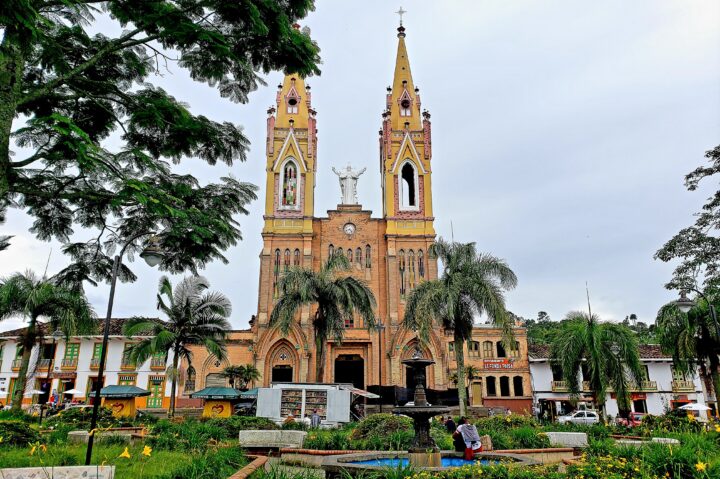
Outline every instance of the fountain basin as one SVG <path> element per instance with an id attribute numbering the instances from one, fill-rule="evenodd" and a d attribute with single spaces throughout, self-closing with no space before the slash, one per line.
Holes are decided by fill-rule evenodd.
<path id="1" fill-rule="evenodd" d="M 361 453 L 327 456 L 321 466 L 326 473 L 326 477 L 333 478 L 348 474 L 358 476 L 368 472 L 379 472 L 388 468 L 407 467 L 409 463 L 409 454 L 404 452 L 379 452 Z M 491 465 L 501 463 L 514 463 L 528 466 L 540 464 L 539 462 L 521 455 L 508 453 L 476 453 L 474 461 L 464 461 L 462 453 L 451 451 L 441 451 L 441 467 L 412 467 L 426 471 L 441 471 L 479 462 L 484 465 Z"/>

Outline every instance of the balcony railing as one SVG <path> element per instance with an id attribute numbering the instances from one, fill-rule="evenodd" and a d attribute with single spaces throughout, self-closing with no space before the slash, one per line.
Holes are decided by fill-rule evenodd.
<path id="1" fill-rule="evenodd" d="M 569 387 L 566 381 L 552 381 L 552 392 L 569 392 Z M 590 391 L 590 385 L 588 381 L 582 381 L 582 391 Z"/>
<path id="2" fill-rule="evenodd" d="M 672 388 L 673 392 L 695 392 L 695 386 L 693 381 L 681 380 L 673 380 L 672 383 Z"/>
<path id="3" fill-rule="evenodd" d="M 641 381 L 639 386 L 639 390 L 642 391 L 657 391 L 658 387 L 657 386 L 657 382 L 655 381 L 645 380 L 647 381 Z"/>
<path id="4" fill-rule="evenodd" d="M 64 369 L 76 369 L 78 364 L 78 359 L 76 358 L 67 358 L 62 360 L 61 364 L 61 368 Z"/>
<path id="5" fill-rule="evenodd" d="M 13 371 L 19 371 L 19 370 L 21 366 L 22 359 L 20 358 L 13 360 L 11 367 Z"/>
<path id="6" fill-rule="evenodd" d="M 156 370 L 164 370 L 166 366 L 166 358 L 162 357 L 163 358 L 152 358 L 151 361 L 150 365 L 151 369 Z"/>
<path id="7" fill-rule="evenodd" d="M 136 368 L 136 363 L 126 359 L 123 359 L 121 363 L 121 370 L 135 370 Z"/>
<path id="8" fill-rule="evenodd" d="M 49 371 L 52 367 L 53 360 L 51 359 L 39 359 L 37 365 L 37 369 L 41 372 L 45 372 Z"/>
<path id="9" fill-rule="evenodd" d="M 90 368 L 91 370 L 95 370 L 99 369 L 100 359 L 101 358 L 92 358 L 90 362 Z"/>

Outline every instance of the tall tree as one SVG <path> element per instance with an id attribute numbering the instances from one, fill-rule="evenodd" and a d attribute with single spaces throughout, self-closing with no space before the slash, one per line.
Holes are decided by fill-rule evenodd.
<path id="1" fill-rule="evenodd" d="M 50 331 L 60 330 L 68 337 L 73 335 L 93 333 L 96 326 L 93 311 L 82 291 L 70 289 L 44 277 L 39 277 L 31 271 L 18 273 L 0 280 L 0 321 L 13 317 L 20 317 L 27 321 L 27 326 L 22 333 L 19 343 L 22 348 L 21 363 L 15 388 L 16 394 L 11 398 L 13 410 L 20 410 L 23 396 L 27 383 L 27 379 L 33 347 L 43 340 L 44 329 L 42 325 L 47 324 Z"/>
<path id="2" fill-rule="evenodd" d="M 73 279 L 108 280 L 115 246 L 137 237 L 136 249 L 142 248 L 145 233 L 156 232 L 166 256 L 161 266 L 174 273 L 200 268 L 212 260 L 226 261 L 223 252 L 242 238 L 234 215 L 247 213 L 247 203 L 255 198 L 256 187 L 229 177 L 204 185 L 191 175 L 173 173 L 172 163 L 196 156 L 211 165 L 245 160 L 249 142 L 239 126 L 193 114 L 186 105 L 151 82 L 171 66 L 186 70 L 193 79 L 216 88 L 221 96 L 235 102 L 248 102 L 248 94 L 264 83 L 259 74 L 279 69 L 303 75 L 318 74 L 319 50 L 308 34 L 291 26 L 313 9 L 313 0 L 268 1 L 264 0 L 9 0 L 0 2 L 0 219 L 8 206 L 23 209 L 35 219 L 31 231 L 41 240 L 58 239 L 74 263 L 64 274 Z M 95 232 L 89 241 L 73 243 L 72 236 L 78 226 Z M 135 279 L 129 269 L 123 268 L 121 280 Z"/>
<path id="3" fill-rule="evenodd" d="M 227 319 L 231 313 L 231 304 L 228 298 L 221 293 L 208 291 L 209 283 L 204 277 L 198 276 L 185 277 L 174 289 L 167 276 L 160 279 L 157 297 L 157 308 L 167 317 L 166 321 L 135 317 L 126 322 L 124 326 L 124 334 L 130 338 L 141 333 L 150 333 L 150 335 L 130 347 L 129 358 L 140 365 L 155 354 L 173 351 L 172 365 L 168 369 L 167 374 L 171 381 L 171 396 L 168 416 L 174 416 L 175 410 L 178 369 L 181 360 L 185 360 L 188 365 L 192 364 L 192 346 L 204 346 L 209 353 L 220 361 L 226 357 L 226 334 L 231 328 Z"/>
<path id="4" fill-rule="evenodd" d="M 444 267 L 442 275 L 439 279 L 422 282 L 412 291 L 406 305 L 404 323 L 406 327 L 418 331 L 421 339 L 427 341 L 435 325 L 453 331 L 458 384 L 466 384 L 466 369 L 464 359 L 464 344 L 471 338 L 475 317 L 484 314 L 488 316 L 491 322 L 502 329 L 506 348 L 513 344 L 513 322 L 505 307 L 504 291 L 514 288 L 518 282 L 514 273 L 504 261 L 488 254 L 478 254 L 474 243 L 449 243 L 441 239 L 429 248 L 429 253 L 442 261 Z M 467 391 L 459 386 L 460 414 L 466 415 Z"/>
<path id="5" fill-rule="evenodd" d="M 710 377 L 715 391 L 720 391 L 720 341 L 716 334 L 717 330 L 709 311 L 709 305 L 706 299 L 699 298 L 695 306 L 686 313 L 681 312 L 674 302 L 666 304 L 659 310 L 656 323 L 658 336 L 663 350 L 672 355 L 674 368 L 683 373 L 692 376 L 698 369 L 702 378 Z M 716 309 L 720 304 L 715 304 Z"/>
<path id="6" fill-rule="evenodd" d="M 308 268 L 290 268 L 284 274 L 279 283 L 281 294 L 270 316 L 270 325 L 279 327 L 283 334 L 288 334 L 292 326 L 297 320 L 297 314 L 304 305 L 315 305 L 315 311 L 312 322 L 316 352 L 315 356 L 316 366 L 316 382 L 324 382 L 324 367 L 327 341 L 331 339 L 342 343 L 346 327 L 346 321 L 351 321 L 358 315 L 366 327 L 373 329 L 377 326 L 375 311 L 376 303 L 374 295 L 366 283 L 349 275 L 351 270 L 349 260 L 341 253 L 337 253 L 327 259 L 318 272 Z"/>
<path id="7" fill-rule="evenodd" d="M 634 333 L 624 325 L 601 321 L 596 315 L 575 311 L 567 315 L 560 332 L 556 336 L 551 346 L 551 360 L 560 367 L 571 394 L 578 396 L 581 390 L 579 378 L 584 364 L 588 375 L 586 379 L 601 414 L 604 414 L 604 407 L 607 393 L 610 387 L 614 390 L 621 413 L 630 412 L 631 390 L 645 380 L 639 357 L 637 340 Z"/>
<path id="8" fill-rule="evenodd" d="M 252 364 L 245 365 L 231 365 L 224 368 L 221 374 L 230 380 L 231 387 L 243 390 L 246 389 L 250 382 L 259 380 L 261 377 L 259 370 Z"/>

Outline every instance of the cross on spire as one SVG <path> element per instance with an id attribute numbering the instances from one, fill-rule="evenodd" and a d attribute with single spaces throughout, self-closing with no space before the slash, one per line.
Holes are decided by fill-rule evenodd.
<path id="1" fill-rule="evenodd" d="M 400 21 L 399 23 L 401 27 L 402 25 L 402 20 L 403 14 L 407 13 L 407 11 L 403 10 L 402 6 L 400 6 L 400 9 L 396 12 L 395 13 L 399 15 Z"/>

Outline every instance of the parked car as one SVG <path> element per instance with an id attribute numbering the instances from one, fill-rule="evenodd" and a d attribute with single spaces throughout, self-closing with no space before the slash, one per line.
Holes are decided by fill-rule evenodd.
<path id="1" fill-rule="evenodd" d="M 595 424 L 599 423 L 599 416 L 597 412 L 590 410 L 584 411 L 577 411 L 568 415 L 558 417 L 557 420 L 560 423 L 587 424 Z"/>
<path id="2" fill-rule="evenodd" d="M 621 426 L 634 427 L 639 426 L 642 422 L 643 418 L 648 415 L 644 413 L 632 412 L 627 419 L 619 417 L 616 419 L 616 423 Z"/>

